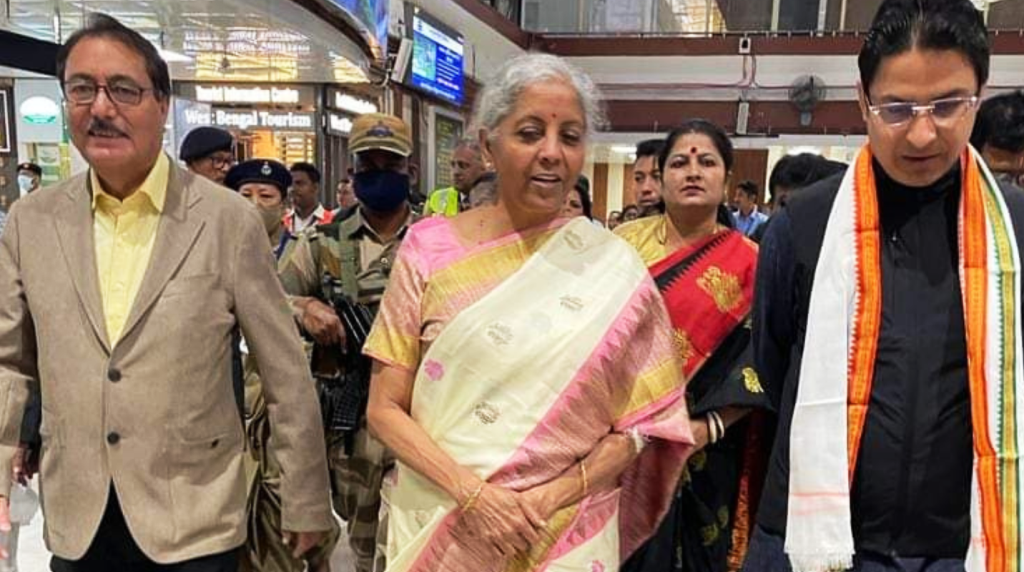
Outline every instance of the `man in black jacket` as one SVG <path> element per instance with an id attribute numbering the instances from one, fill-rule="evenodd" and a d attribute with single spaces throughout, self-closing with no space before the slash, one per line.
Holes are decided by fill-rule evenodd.
<path id="1" fill-rule="evenodd" d="M 982 17 L 968 0 L 884 0 L 860 54 L 860 103 L 869 134 L 868 155 L 845 176 L 874 188 L 865 195 L 877 197 L 877 211 L 866 235 L 877 257 L 872 288 L 878 289 L 874 355 L 858 370 L 852 357 L 848 379 L 842 353 L 822 357 L 820 349 L 830 341 L 807 333 L 820 325 L 809 319 L 820 286 L 838 278 L 822 275 L 818 266 L 838 266 L 821 254 L 824 248 L 839 241 L 825 230 L 843 222 L 832 211 L 843 195 L 843 176 L 831 177 L 800 192 L 774 218 L 761 245 L 754 333 L 756 359 L 762 383 L 780 412 L 780 422 L 755 530 L 744 567 L 745 572 L 777 572 L 815 570 L 963 572 L 972 538 L 971 506 L 973 461 L 972 398 L 958 234 L 964 189 L 970 158 L 966 151 L 980 94 L 988 78 L 989 45 Z M 841 426 L 837 447 L 808 448 L 829 425 L 828 417 L 813 430 L 793 422 L 803 413 L 832 405 L 803 396 L 805 385 L 819 389 L 847 381 L 855 389 L 859 380 L 867 380 L 867 391 L 858 413 L 843 388 L 834 417 Z M 1024 195 L 1003 192 L 1018 244 L 1024 244 Z M 851 329 L 839 334 L 841 347 L 872 327 L 858 319 L 861 306 L 850 304 Z M 806 487 L 805 483 L 836 482 L 835 471 L 819 480 L 817 472 L 837 458 L 842 471 L 835 489 Z M 804 376 L 828 361 L 839 361 L 839 377 L 826 379 Z M 830 510 L 833 527 L 807 527 L 805 523 Z M 984 231 L 967 237 L 984 243 Z M 848 220 L 865 220 L 851 210 Z"/>

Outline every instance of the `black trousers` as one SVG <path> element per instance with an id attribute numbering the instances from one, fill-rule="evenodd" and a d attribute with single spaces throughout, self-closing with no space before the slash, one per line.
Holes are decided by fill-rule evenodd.
<path id="1" fill-rule="evenodd" d="M 923 558 L 908 558 L 888 556 L 869 553 L 856 553 L 854 557 L 854 567 L 846 572 L 965 572 L 964 559 Z M 756 526 L 753 533 L 741 572 L 793 572 L 784 549 L 785 540 L 781 537 L 767 532 L 759 526 Z"/>
<path id="2" fill-rule="evenodd" d="M 173 564 L 158 564 L 149 559 L 136 544 L 127 526 L 113 486 L 109 494 L 107 507 L 95 538 L 83 558 L 74 562 L 54 556 L 51 561 L 50 569 L 54 572 L 237 572 L 239 564 L 239 555 L 237 549 L 227 552 L 208 556 Z"/>

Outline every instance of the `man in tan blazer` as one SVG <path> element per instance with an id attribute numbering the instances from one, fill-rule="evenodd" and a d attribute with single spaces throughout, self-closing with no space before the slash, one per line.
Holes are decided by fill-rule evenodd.
<path id="1" fill-rule="evenodd" d="M 10 464 L 26 399 L 31 390 L 42 393 L 42 457 L 40 470 L 47 538 L 54 571 L 119 571 L 235 572 L 238 547 L 243 543 L 246 494 L 243 470 L 243 430 L 230 380 L 231 331 L 238 324 L 258 359 L 274 434 L 272 446 L 282 468 L 283 529 L 297 554 L 313 545 L 330 526 L 331 515 L 323 433 L 314 387 L 284 293 L 277 279 L 260 216 L 242 197 L 172 165 L 160 148 L 171 88 L 167 68 L 149 41 L 109 17 L 98 16 L 67 41 L 58 60 L 58 75 L 65 91 L 72 140 L 90 165 L 90 172 L 20 199 L 12 210 L 0 244 L 0 496 L 10 491 Z M 8 502 L 0 498 L 0 530 L 9 525 Z"/>

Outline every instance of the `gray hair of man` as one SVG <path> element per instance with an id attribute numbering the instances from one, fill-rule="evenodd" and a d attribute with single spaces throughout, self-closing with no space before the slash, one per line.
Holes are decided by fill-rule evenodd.
<path id="1" fill-rule="evenodd" d="M 470 137 L 465 137 L 458 141 L 454 148 L 456 150 L 460 149 L 465 148 L 470 150 L 478 155 L 481 153 L 481 149 L 479 139 Z"/>
<path id="2" fill-rule="evenodd" d="M 502 66 L 491 81 L 486 84 L 478 100 L 472 123 L 473 131 L 487 130 L 492 140 L 497 134 L 497 127 L 515 108 L 523 91 L 532 85 L 553 81 L 564 81 L 575 91 L 584 114 L 587 133 L 605 126 L 605 117 L 601 97 L 595 85 L 589 76 L 563 59 L 549 54 L 529 53 L 511 59 Z"/>

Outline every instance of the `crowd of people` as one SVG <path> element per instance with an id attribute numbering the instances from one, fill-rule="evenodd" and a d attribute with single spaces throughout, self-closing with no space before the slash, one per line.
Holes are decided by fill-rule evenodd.
<path id="1" fill-rule="evenodd" d="M 257 158 L 236 164 L 232 134 L 215 128 L 196 128 L 182 144 L 177 164 L 160 149 L 171 94 L 168 69 L 151 43 L 110 17 L 95 15 L 62 46 L 57 63 L 73 142 L 91 167 L 87 173 L 39 190 L 40 168 L 23 164 L 25 194 L 0 221 L 0 532 L 11 531 L 12 482 L 24 484 L 38 471 L 52 571 L 326 572 L 345 525 L 357 572 L 622 571 L 635 572 L 1008 572 L 1022 569 L 1019 442 L 1024 436 L 1021 253 L 1024 223 L 1024 93 L 985 99 L 991 49 L 982 17 L 969 0 L 884 0 L 859 55 L 860 103 L 869 138 L 850 166 L 811 154 L 785 156 L 770 171 L 767 207 L 755 181 L 735 181 L 734 146 L 721 125 L 683 117 L 669 134 L 637 145 L 631 194 L 637 201 L 601 221 L 582 172 L 590 137 L 604 122 L 598 91 L 589 76 L 555 55 L 529 54 L 509 60 L 479 92 L 471 137 L 453 149 L 453 184 L 415 202 L 418 174 L 411 128 L 399 117 L 374 112 L 355 119 L 349 142 L 353 165 L 337 186 L 335 211 L 322 205 L 321 173 L 314 165 Z M 10 562 L 18 540 L 14 533 L 0 551 Z"/>

